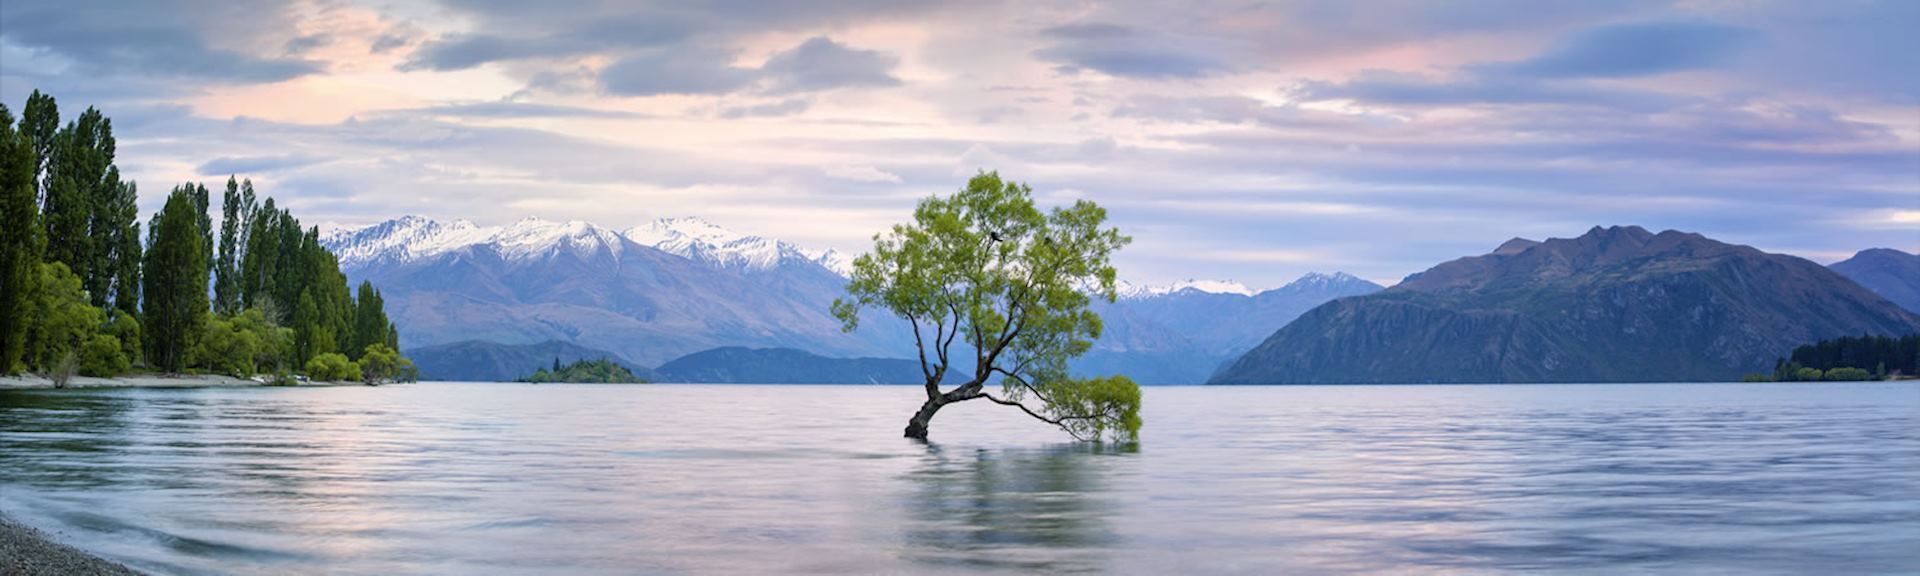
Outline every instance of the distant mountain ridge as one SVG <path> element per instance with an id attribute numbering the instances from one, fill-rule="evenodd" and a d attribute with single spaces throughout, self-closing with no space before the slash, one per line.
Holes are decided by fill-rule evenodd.
<path id="1" fill-rule="evenodd" d="M 1580 237 L 1539 242 L 1515 239 L 1491 253 L 1442 263 L 1378 294 L 1339 299 L 1312 309 L 1241 357 L 1212 381 L 1225 384 L 1304 383 L 1561 382 L 1729 380 L 1770 368 L 1773 361 L 1799 345 L 1830 337 L 1865 334 L 1894 335 L 1920 331 L 1920 318 L 1831 271 L 1801 258 L 1774 254 L 1673 230 L 1655 234 L 1638 227 L 1595 228 Z"/>
<path id="2" fill-rule="evenodd" d="M 1874 248 L 1861 251 L 1849 259 L 1832 264 L 1830 268 L 1911 312 L 1920 314 L 1920 255 L 1887 248 Z"/>
<path id="3" fill-rule="evenodd" d="M 606 351 L 592 349 L 561 341 L 549 341 L 533 344 L 505 344 L 472 340 L 406 350 L 407 354 L 420 369 L 422 379 L 432 381 L 459 381 L 510 382 L 529 375 L 540 368 L 550 368 L 555 361 L 565 365 L 580 360 L 608 359 L 627 368 L 643 379 L 651 377 L 652 371 Z"/>
<path id="4" fill-rule="evenodd" d="M 767 348 L 723 347 L 691 354 L 664 364 L 654 371 L 659 382 L 676 383 L 799 384 L 887 384 L 920 385 L 925 383 L 925 377 L 917 360 L 886 358 L 829 358 L 790 348 Z M 955 372 L 945 375 L 943 383 L 952 384 L 970 381 L 971 375 Z"/>

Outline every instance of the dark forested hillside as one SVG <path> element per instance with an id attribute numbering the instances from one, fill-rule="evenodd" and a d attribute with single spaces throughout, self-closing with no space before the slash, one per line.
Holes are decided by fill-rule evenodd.
<path id="1" fill-rule="evenodd" d="M 1802 343 L 1849 335 L 1901 335 L 1920 330 L 1920 318 L 1829 270 L 1806 260 L 1713 241 L 1699 235 L 1673 231 L 1654 234 L 1637 227 L 1596 228 L 1577 238 L 1507 244 L 1500 252 L 1440 264 L 1378 294 L 1337 300 L 1312 310 L 1239 359 L 1214 380 L 1224 384 L 1301 383 L 1691 381 L 1737 379 L 1744 373 L 1769 370 L 1777 359 Z"/>

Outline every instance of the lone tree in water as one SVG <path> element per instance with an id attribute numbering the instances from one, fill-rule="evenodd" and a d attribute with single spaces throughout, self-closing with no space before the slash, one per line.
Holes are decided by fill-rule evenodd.
<path id="1" fill-rule="evenodd" d="M 997 173 L 981 173 L 953 196 L 922 199 L 912 221 L 875 237 L 874 251 L 856 258 L 848 298 L 835 300 L 832 310 L 847 332 L 857 328 L 860 310 L 869 306 L 885 309 L 911 323 L 925 381 L 926 401 L 907 423 L 905 436 L 925 440 L 932 417 L 947 404 L 979 399 L 1019 408 L 1034 418 L 1057 425 L 1080 440 L 1135 441 L 1140 425 L 1140 388 L 1125 376 L 1079 379 L 1068 376 L 1067 361 L 1086 352 L 1102 331 L 1101 319 L 1087 307 L 1094 296 L 1112 302 L 1116 294 L 1116 271 L 1110 263 L 1111 254 L 1132 240 L 1114 228 L 1102 228 L 1107 212 L 1085 199 L 1044 213 L 1034 206 L 1028 185 L 1002 181 Z M 972 380 L 944 392 L 940 385 L 944 375 L 970 351 Z M 999 395 L 986 391 L 989 380 L 1000 380 Z"/>

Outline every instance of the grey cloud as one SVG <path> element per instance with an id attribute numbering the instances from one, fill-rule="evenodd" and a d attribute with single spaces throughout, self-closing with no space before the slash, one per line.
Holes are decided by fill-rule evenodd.
<path id="1" fill-rule="evenodd" d="M 1206 42 L 1196 38 L 1176 38 L 1153 32 L 1111 24 L 1078 24 L 1047 28 L 1041 34 L 1053 40 L 1052 45 L 1034 52 L 1038 58 L 1059 63 L 1066 72 L 1088 69 L 1115 76 L 1139 78 L 1195 78 L 1229 71 L 1232 67 L 1220 56 L 1195 49 Z"/>
<path id="2" fill-rule="evenodd" d="M 1567 38 L 1550 51 L 1526 60 L 1487 66 L 1489 71 L 1536 77 L 1559 78 L 1601 77 L 1606 78 L 1645 76 L 1711 67 L 1725 62 L 1758 41 L 1758 34 L 1751 30 L 1706 22 L 1659 21 L 1598 26 Z"/>
<path id="3" fill-rule="evenodd" d="M 853 49 L 824 37 L 814 37 L 790 50 L 777 54 L 768 60 L 760 71 L 768 83 L 767 90 L 777 94 L 815 91 L 854 87 L 887 87 L 900 85 L 901 81 L 890 74 L 899 58 L 874 50 Z"/>
<path id="4" fill-rule="evenodd" d="M 286 155 L 223 157 L 213 159 L 200 165 L 196 172 L 203 176 L 242 175 L 281 171 L 326 162 L 329 158 L 307 155 L 290 154 Z"/>
<path id="5" fill-rule="evenodd" d="M 766 104 L 725 108 L 720 112 L 720 117 L 732 119 L 751 117 L 776 117 L 789 116 L 802 113 L 809 108 L 810 103 L 804 99 L 794 98 Z"/>
<path id="6" fill-rule="evenodd" d="M 747 86 L 755 80 L 756 70 L 735 67 L 730 64 L 731 56 L 721 52 L 684 50 L 670 51 L 654 50 L 630 56 L 614 63 L 600 72 L 600 81 L 605 90 L 612 94 L 624 96 L 650 96 L 668 94 L 720 94 L 732 92 Z"/>
<path id="7" fill-rule="evenodd" d="M 1306 81 L 1293 89 L 1295 96 L 1308 100 L 1353 100 L 1376 104 L 1421 106 L 1490 104 L 1495 105 L 1543 104 L 1591 106 L 1649 111 L 1663 110 L 1694 102 L 1694 98 L 1645 90 L 1604 88 L 1576 81 L 1554 81 L 1481 75 L 1468 73 L 1445 79 L 1435 79 L 1417 75 L 1373 71 L 1362 73 L 1350 81 L 1337 83 Z"/>
<path id="8" fill-rule="evenodd" d="M 285 6 L 267 3 L 143 2 L 52 2 L 33 0 L 10 0 L 0 4 L 0 20 L 8 23 L 0 33 L 0 41 L 48 51 L 69 59 L 87 73 L 97 75 L 169 77 L 244 83 L 275 82 L 321 72 L 321 63 L 297 58 L 274 58 L 214 48 L 205 37 L 215 33 L 265 34 L 290 22 Z"/>
<path id="9" fill-rule="evenodd" d="M 288 55 L 299 55 L 330 44 L 335 40 L 331 34 L 311 34 L 296 37 L 290 40 L 286 44 L 285 50 Z"/>

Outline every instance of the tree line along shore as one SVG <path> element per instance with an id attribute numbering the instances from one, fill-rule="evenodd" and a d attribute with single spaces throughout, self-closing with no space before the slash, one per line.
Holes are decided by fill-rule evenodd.
<path id="1" fill-rule="evenodd" d="M 203 183 L 174 185 L 161 208 L 142 225 L 138 217 L 136 182 L 120 178 L 111 119 L 91 107 L 63 125 L 55 98 L 35 90 L 18 115 L 0 103 L 0 376 L 30 375 L 63 387 L 77 376 L 100 378 L 217 375 L 258 382 L 292 384 L 302 380 L 380 382 L 413 379 L 418 373 L 398 351 L 397 329 L 387 316 L 380 292 L 366 281 L 351 290 L 335 255 L 320 245 L 318 227 L 304 227 L 294 214 L 257 193 L 251 180 L 227 179 L 217 226 L 211 213 L 211 193 Z"/>

